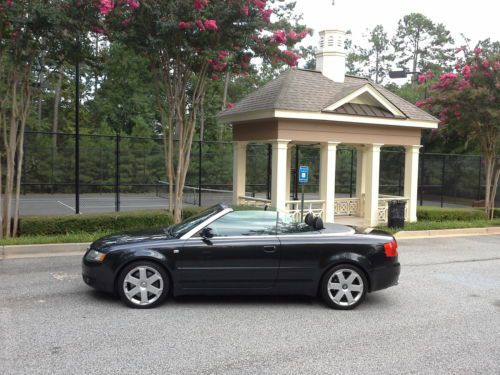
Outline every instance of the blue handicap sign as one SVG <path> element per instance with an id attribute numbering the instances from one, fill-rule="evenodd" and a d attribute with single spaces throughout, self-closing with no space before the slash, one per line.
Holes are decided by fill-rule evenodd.
<path id="1" fill-rule="evenodd" d="M 302 183 L 307 183 L 308 181 L 308 177 L 309 171 L 308 166 L 300 166 L 299 169 L 299 182 Z"/>

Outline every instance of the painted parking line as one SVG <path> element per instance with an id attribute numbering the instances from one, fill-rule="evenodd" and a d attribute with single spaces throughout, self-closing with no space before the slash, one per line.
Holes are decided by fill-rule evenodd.
<path id="1" fill-rule="evenodd" d="M 58 201 L 56 202 L 68 208 L 74 212 L 76 211 L 75 208 L 72 207 L 60 201 Z"/>

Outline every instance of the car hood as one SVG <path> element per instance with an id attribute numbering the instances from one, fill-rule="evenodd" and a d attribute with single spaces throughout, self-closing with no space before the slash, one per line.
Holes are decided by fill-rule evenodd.
<path id="1" fill-rule="evenodd" d="M 173 237 L 168 234 L 166 228 L 152 228 L 154 229 L 149 229 L 132 231 L 128 231 L 112 234 L 101 238 L 92 243 L 91 246 L 92 249 L 101 249 L 116 245 L 133 244 L 145 242 L 155 240 L 161 240 L 172 239 Z"/>

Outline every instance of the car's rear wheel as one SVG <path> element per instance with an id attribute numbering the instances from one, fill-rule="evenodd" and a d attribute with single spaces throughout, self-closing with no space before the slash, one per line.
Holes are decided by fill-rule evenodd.
<path id="1" fill-rule="evenodd" d="M 366 295 L 368 284 L 364 272 L 357 267 L 349 264 L 343 264 L 334 267 L 328 271 L 322 279 L 321 294 L 324 301 L 329 307 L 336 309 L 348 310 L 354 308 L 360 304 Z"/>
<path id="2" fill-rule="evenodd" d="M 135 308 L 152 308 L 162 303 L 168 294 L 169 288 L 169 280 L 168 276 L 163 268 L 155 263 L 144 261 L 139 261 L 131 264 L 125 267 L 120 274 L 117 285 L 118 292 L 123 302 L 128 306 Z"/>

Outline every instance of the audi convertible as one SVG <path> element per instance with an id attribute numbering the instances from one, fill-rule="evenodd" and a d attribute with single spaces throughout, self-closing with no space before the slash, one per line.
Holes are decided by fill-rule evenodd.
<path id="1" fill-rule="evenodd" d="M 150 308 L 160 305 L 168 296 L 221 294 L 242 295 L 270 294 L 277 295 L 291 294 L 296 295 L 319 296 L 327 306 L 337 309 L 353 309 L 361 303 L 368 292 L 374 292 L 397 284 L 400 271 L 396 239 L 391 235 L 380 230 L 358 228 L 336 224 L 323 224 L 322 219 L 307 213 L 304 220 L 294 220 L 295 216 L 277 211 L 261 210 L 235 210 L 224 205 L 216 205 L 180 223 L 164 228 L 114 234 L 100 239 L 91 244 L 83 257 L 82 274 L 84 282 L 98 290 L 118 294 L 126 305 L 136 308 Z"/>

